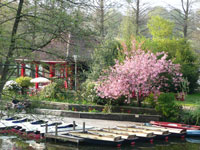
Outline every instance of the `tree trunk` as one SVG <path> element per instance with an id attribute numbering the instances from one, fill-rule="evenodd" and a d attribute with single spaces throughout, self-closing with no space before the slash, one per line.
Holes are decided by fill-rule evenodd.
<path id="1" fill-rule="evenodd" d="M 140 6 L 140 0 L 137 0 L 136 9 L 136 36 L 140 35 L 139 34 L 139 20 Z"/>
<path id="2" fill-rule="evenodd" d="M 188 31 L 187 33 L 188 29 L 187 19 L 184 19 L 184 23 L 183 34 L 185 39 L 186 39 L 188 35 L 187 36 Z"/>
<path id="3" fill-rule="evenodd" d="M 1 78 L 3 70 L 3 65 L 2 58 L 0 58 L 0 78 Z"/>
<path id="4" fill-rule="evenodd" d="M 104 0 L 101 0 L 100 3 L 100 18 L 101 16 L 100 21 L 100 33 L 102 38 L 104 38 L 104 14 L 105 16 L 104 11 Z"/>
<path id="5" fill-rule="evenodd" d="M 184 2 L 185 1 L 181 0 L 183 12 L 184 14 L 184 19 L 183 30 L 183 34 L 184 38 L 187 38 L 188 36 L 188 24 L 189 14 L 190 2 L 189 1 L 191 0 L 187 0 L 186 4 L 184 7 Z"/>
<path id="6" fill-rule="evenodd" d="M 3 87 L 7 79 L 8 74 L 10 66 L 11 61 L 11 57 L 12 58 L 14 54 L 13 55 L 15 48 L 16 40 L 16 36 L 18 28 L 19 23 L 20 21 L 22 10 L 24 2 L 24 0 L 19 0 L 19 1 L 16 17 L 13 25 L 11 37 L 10 44 L 7 55 L 3 68 L 2 76 L 0 80 L 0 99 L 1 99 Z"/>
<path id="7" fill-rule="evenodd" d="M 141 101 L 142 100 L 138 100 L 137 103 L 138 103 L 138 107 L 141 107 L 142 106 Z"/>
<path id="8" fill-rule="evenodd" d="M 136 95 L 138 106 L 139 107 L 141 107 L 141 100 L 139 96 L 139 92 L 137 91 L 136 90 Z"/>

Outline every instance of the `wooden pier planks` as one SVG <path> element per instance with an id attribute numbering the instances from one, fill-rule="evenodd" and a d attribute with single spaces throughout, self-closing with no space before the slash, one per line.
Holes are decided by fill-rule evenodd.
<path id="1" fill-rule="evenodd" d="M 46 141 L 47 140 L 52 140 L 52 139 L 65 142 L 71 142 L 79 144 L 79 143 L 84 141 L 84 138 L 82 138 L 71 136 L 60 134 L 56 135 L 54 134 L 49 133 L 45 134 Z"/>

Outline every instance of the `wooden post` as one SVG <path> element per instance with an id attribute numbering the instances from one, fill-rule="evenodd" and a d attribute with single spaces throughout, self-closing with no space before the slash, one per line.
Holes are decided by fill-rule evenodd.
<path id="1" fill-rule="evenodd" d="M 85 130 L 85 122 L 83 122 L 83 133 L 87 132 Z"/>
<path id="2" fill-rule="evenodd" d="M 76 127 L 75 121 L 73 121 L 73 130 L 75 130 L 75 125 Z"/>
<path id="3" fill-rule="evenodd" d="M 73 55 L 74 57 L 75 66 L 74 67 L 74 88 L 76 92 L 77 89 L 77 55 Z"/>
<path id="4" fill-rule="evenodd" d="M 45 133 L 48 133 L 48 124 L 46 122 L 45 127 Z"/>
<path id="5" fill-rule="evenodd" d="M 64 82 L 65 86 L 66 90 L 68 87 L 68 68 L 67 64 L 63 67 L 65 67 L 65 84 Z"/>
<path id="6" fill-rule="evenodd" d="M 21 63 L 21 76 L 24 77 L 25 75 L 25 64 L 23 63 Z"/>
<path id="7" fill-rule="evenodd" d="M 70 69 L 70 79 L 69 77 L 70 83 L 70 89 L 73 89 L 74 82 L 74 78 L 73 73 L 74 75 L 74 68 L 75 68 L 72 64 L 69 69 Z"/>
<path id="8" fill-rule="evenodd" d="M 59 135 L 58 134 L 57 131 L 58 133 L 57 129 L 58 130 L 57 126 L 59 125 L 57 123 L 55 126 L 55 136 Z"/>
<path id="9" fill-rule="evenodd" d="M 49 76 L 50 78 L 54 77 L 55 73 L 54 64 L 50 64 L 49 69 L 50 75 Z"/>
<path id="10" fill-rule="evenodd" d="M 38 72 L 39 68 L 37 64 L 35 66 L 35 78 L 39 77 L 39 73 Z M 39 88 L 39 84 L 37 82 L 35 85 L 36 90 L 37 89 Z"/>

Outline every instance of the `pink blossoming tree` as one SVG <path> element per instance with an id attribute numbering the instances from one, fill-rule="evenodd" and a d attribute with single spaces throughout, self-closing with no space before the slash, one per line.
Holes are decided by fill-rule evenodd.
<path id="1" fill-rule="evenodd" d="M 100 76 L 98 83 L 97 90 L 98 93 L 101 98 L 113 99 L 117 99 L 123 96 L 130 98 L 134 96 L 137 100 L 139 106 L 141 106 L 141 101 L 147 96 L 151 93 L 157 93 L 162 91 L 168 89 L 171 82 L 176 90 L 179 86 L 182 79 L 182 74 L 178 71 L 180 70 L 179 65 L 173 64 L 171 60 L 167 60 L 167 54 L 163 52 L 161 54 L 160 52 L 155 54 L 150 51 L 145 51 L 140 48 L 136 48 L 134 41 L 133 42 L 132 50 L 128 52 L 126 46 L 127 45 L 123 45 L 124 55 L 125 53 L 125 58 L 122 62 L 116 61 L 116 64 L 108 70 L 106 75 Z"/>

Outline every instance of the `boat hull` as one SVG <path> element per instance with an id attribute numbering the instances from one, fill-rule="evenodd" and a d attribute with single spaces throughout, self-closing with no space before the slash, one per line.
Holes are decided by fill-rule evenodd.
<path id="1" fill-rule="evenodd" d="M 187 130 L 186 134 L 188 135 L 186 136 L 191 136 L 200 137 L 200 130 Z"/>
<path id="2" fill-rule="evenodd" d="M 186 140 L 187 142 L 196 144 L 200 144 L 200 139 L 198 138 L 193 137 L 191 138 L 186 138 Z"/>
<path id="3" fill-rule="evenodd" d="M 98 145 L 105 146 L 103 145 L 108 146 L 117 147 L 121 147 L 122 143 L 123 145 L 124 140 L 114 141 L 99 140 L 95 139 L 84 138 L 84 139 L 80 144 L 86 145 L 84 144 L 96 145 Z"/>
<path id="4" fill-rule="evenodd" d="M 186 133 L 171 133 L 169 136 L 169 138 L 185 138 L 186 137 Z"/>
<path id="5" fill-rule="evenodd" d="M 123 145 L 127 146 L 134 145 L 139 141 L 139 138 L 137 137 L 133 139 L 122 139 L 124 140 L 122 144 Z"/>
<path id="6" fill-rule="evenodd" d="M 182 129 L 186 130 L 186 134 L 172 134 L 172 136 L 181 136 L 181 137 L 186 135 L 187 136 L 195 136 L 200 137 L 200 126 L 190 125 L 176 123 L 164 122 L 159 122 L 151 121 L 150 123 L 154 125 L 160 126 L 163 127 L 167 127 L 179 129 Z"/>
<path id="7" fill-rule="evenodd" d="M 200 126 L 190 125 L 177 123 L 165 122 L 154 121 L 150 121 L 150 125 L 151 124 L 164 127 L 175 128 L 179 129 L 192 130 L 200 130 Z"/>

